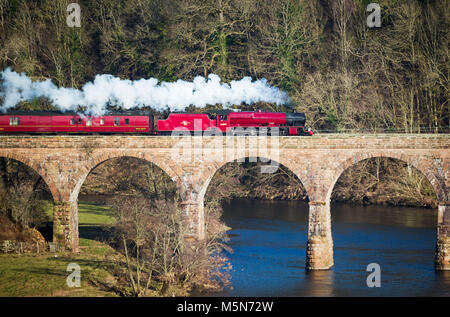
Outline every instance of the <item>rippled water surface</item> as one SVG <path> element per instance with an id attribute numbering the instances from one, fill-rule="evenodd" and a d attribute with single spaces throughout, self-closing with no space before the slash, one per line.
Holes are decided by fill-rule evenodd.
<path id="1" fill-rule="evenodd" d="M 232 227 L 230 245 L 234 251 L 229 257 L 233 267 L 231 272 L 233 290 L 227 290 L 221 295 L 228 296 L 450 296 L 450 272 L 434 272 L 434 255 L 436 236 L 437 211 L 428 209 L 397 207 L 371 206 L 367 207 L 344 204 L 333 204 L 331 209 L 334 250 L 334 267 L 330 270 L 309 272 L 305 270 L 305 250 L 307 237 L 308 203 L 294 201 L 282 202 L 234 200 L 224 206 L 225 211 L 222 218 L 228 226 Z M 371 272 L 366 271 L 368 263 L 378 263 L 381 268 L 381 288 L 368 288 L 365 281 Z"/>

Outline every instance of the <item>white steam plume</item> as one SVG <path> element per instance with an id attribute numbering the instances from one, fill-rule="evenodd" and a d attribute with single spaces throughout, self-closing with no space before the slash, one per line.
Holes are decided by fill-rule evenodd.
<path id="1" fill-rule="evenodd" d="M 72 88 L 59 88 L 48 79 L 44 81 L 33 81 L 23 73 L 19 74 L 7 67 L 0 75 L 2 81 L 0 85 L 0 96 L 3 100 L 0 111 L 5 111 L 23 101 L 29 101 L 35 98 L 42 97 L 49 99 L 51 103 L 63 111 L 77 111 L 78 106 L 86 106 L 86 113 L 93 115 L 100 115 L 106 113 L 108 105 L 120 106 L 124 109 L 130 109 L 148 106 L 156 110 L 163 110 L 169 107 L 171 111 L 183 111 L 187 106 L 192 105 L 203 108 L 207 105 L 221 104 L 225 107 L 242 104 L 252 104 L 256 102 L 263 102 L 274 103 L 278 105 L 287 103 L 289 99 L 287 93 L 269 85 L 265 79 L 253 81 L 249 76 L 237 81 L 231 81 L 230 84 L 222 83 L 220 77 L 214 74 L 210 74 L 207 79 L 200 76 L 194 78 L 193 82 L 179 80 L 175 82 L 159 82 L 155 78 L 135 80 L 125 80 L 109 75 L 97 75 L 93 82 L 86 83 L 80 90 Z"/>

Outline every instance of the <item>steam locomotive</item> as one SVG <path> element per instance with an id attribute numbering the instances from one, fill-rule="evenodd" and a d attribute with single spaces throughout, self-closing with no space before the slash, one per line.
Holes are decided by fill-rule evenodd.
<path id="1" fill-rule="evenodd" d="M 0 115 L 0 133 L 9 134 L 20 133 L 89 134 L 123 134 L 171 135 L 174 131 L 179 131 L 193 134 L 197 132 L 203 133 L 207 131 L 218 132 L 228 135 L 274 133 L 289 136 L 299 135 L 310 136 L 314 134 L 313 130 L 305 128 L 306 117 L 304 113 L 289 113 L 257 111 L 246 111 L 240 112 L 228 110 L 215 110 L 202 113 L 184 113 L 170 112 L 159 118 L 152 114 L 141 111 L 131 111 L 112 113 L 100 116 L 87 116 L 69 112 L 59 112 L 11 111 Z"/>

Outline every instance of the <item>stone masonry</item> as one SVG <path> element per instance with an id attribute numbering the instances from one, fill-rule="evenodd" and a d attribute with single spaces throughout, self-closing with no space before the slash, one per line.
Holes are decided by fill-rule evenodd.
<path id="1" fill-rule="evenodd" d="M 109 159 L 124 156 L 136 157 L 154 163 L 167 173 L 177 185 L 189 227 L 191 237 L 202 240 L 205 234 L 203 202 L 208 185 L 217 170 L 226 163 L 247 157 L 261 157 L 282 164 L 296 174 L 303 184 L 309 196 L 309 218 L 307 252 L 307 268 L 312 269 L 329 269 L 333 264 L 332 216 L 330 210 L 330 198 L 335 183 L 344 170 L 364 159 L 375 157 L 388 157 L 401 160 L 415 167 L 425 175 L 433 186 L 439 201 L 437 225 L 436 269 L 450 270 L 450 134 L 413 135 L 403 134 L 358 135 L 320 134 L 312 137 L 201 137 L 113 136 L 0 136 L 0 156 L 17 160 L 29 166 L 42 176 L 49 187 L 54 199 L 54 242 L 62 244 L 74 252 L 78 252 L 78 215 L 77 204 L 79 191 L 88 174 L 98 165 Z"/>

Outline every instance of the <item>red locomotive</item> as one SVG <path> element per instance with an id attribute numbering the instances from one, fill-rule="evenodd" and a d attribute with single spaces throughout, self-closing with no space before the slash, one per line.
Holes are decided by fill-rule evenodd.
<path id="1" fill-rule="evenodd" d="M 174 131 L 200 132 L 211 131 L 232 134 L 257 134 L 263 131 L 270 133 L 278 129 L 279 135 L 313 135 L 313 131 L 305 128 L 306 117 L 304 113 L 284 113 L 257 111 L 237 112 L 227 110 L 216 110 L 198 114 L 190 113 L 170 113 L 163 118 L 157 120 L 156 128 L 154 128 L 154 118 L 153 114 L 141 112 L 124 112 L 112 113 L 102 116 L 85 116 L 68 112 L 63 113 L 55 112 L 29 112 L 11 111 L 5 114 L 0 114 L 0 133 L 73 133 L 108 134 L 126 133 L 160 135 L 170 134 Z"/>

